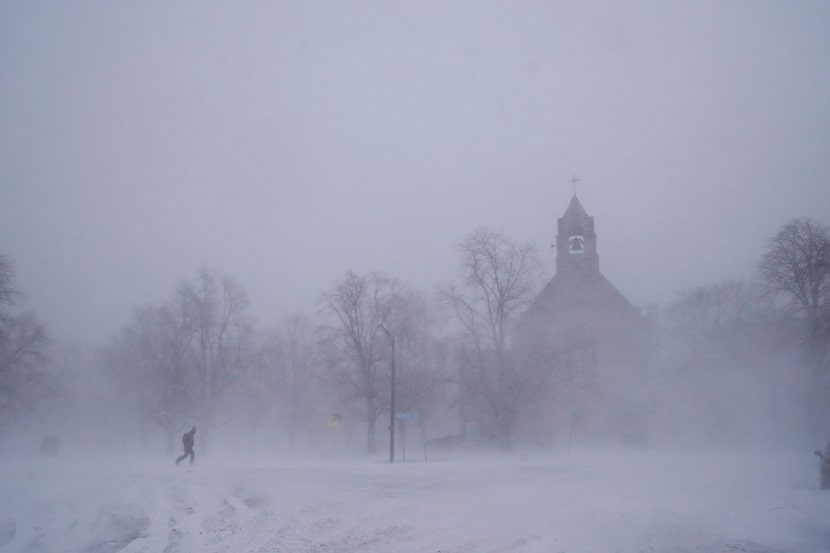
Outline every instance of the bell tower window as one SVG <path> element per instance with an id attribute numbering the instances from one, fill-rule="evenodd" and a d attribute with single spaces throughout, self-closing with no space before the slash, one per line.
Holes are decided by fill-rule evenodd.
<path id="1" fill-rule="evenodd" d="M 569 237 L 568 244 L 568 249 L 571 254 L 584 254 L 584 239 L 582 235 L 573 235 Z"/>

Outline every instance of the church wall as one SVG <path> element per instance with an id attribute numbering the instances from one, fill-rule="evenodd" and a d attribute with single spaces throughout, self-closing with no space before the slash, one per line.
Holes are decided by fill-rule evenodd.
<path id="1" fill-rule="evenodd" d="M 564 428 L 568 428 L 566 434 L 583 441 L 627 443 L 640 443 L 646 440 L 648 404 L 647 384 L 650 359 L 648 325 L 645 318 L 599 271 L 594 222 L 574 196 L 564 216 L 558 220 L 557 249 L 557 273 L 534 301 L 518 328 L 519 343 L 528 348 L 548 351 L 549 379 L 537 402 L 524 408 L 516 427 L 517 439 L 562 445 Z M 577 236 L 584 249 L 569 251 L 569 240 Z"/>

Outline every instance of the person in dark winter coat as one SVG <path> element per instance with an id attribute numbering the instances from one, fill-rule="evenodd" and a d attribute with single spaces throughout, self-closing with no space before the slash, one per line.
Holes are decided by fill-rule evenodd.
<path id="1" fill-rule="evenodd" d="M 196 428 L 194 425 L 191 430 L 183 435 L 182 440 L 184 448 L 184 454 L 175 460 L 177 465 L 188 456 L 190 457 L 190 464 L 193 465 L 195 460 L 194 444 L 195 438 Z"/>

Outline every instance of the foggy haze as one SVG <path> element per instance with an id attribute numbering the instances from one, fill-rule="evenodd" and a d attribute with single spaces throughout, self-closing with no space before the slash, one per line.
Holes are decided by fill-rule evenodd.
<path id="1" fill-rule="evenodd" d="M 147 553 L 234 552 L 674 552 L 821 553 L 830 550 L 830 115 L 830 3 L 816 1 L 592 2 L 28 2 L 0 1 L 0 548 L 1 552 Z"/>
<path id="2" fill-rule="evenodd" d="M 429 293 L 457 273 L 453 247 L 473 228 L 483 224 L 539 246 L 548 278 L 553 273 L 555 225 L 571 197 L 570 175 L 579 177 L 577 194 L 596 221 L 601 269 L 637 307 L 671 301 L 680 289 L 722 279 L 751 277 L 764 241 L 792 217 L 825 218 L 830 204 L 827 99 L 830 95 L 830 8 L 824 3 L 517 3 L 254 3 L 4 2 L 0 7 L 0 160 L 3 174 L 0 207 L 0 249 L 15 261 L 19 286 L 58 342 L 105 343 L 129 318 L 135 306 L 162 300 L 178 282 L 205 264 L 237 279 L 249 292 L 256 315 L 268 325 L 289 311 L 314 312 L 318 296 L 348 269 L 361 273 L 379 269 Z"/>

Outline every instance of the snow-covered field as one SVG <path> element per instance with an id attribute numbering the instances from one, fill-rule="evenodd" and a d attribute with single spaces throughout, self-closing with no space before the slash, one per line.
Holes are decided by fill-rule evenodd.
<path id="1" fill-rule="evenodd" d="M 642 451 L 567 455 L 533 452 L 478 456 L 447 453 L 441 460 L 387 464 L 378 459 L 287 460 L 279 457 L 240 460 L 201 458 L 195 467 L 174 467 L 171 459 L 40 459 L 32 463 L 0 461 L 0 553 L 81 552 L 89 553 L 260 552 L 442 552 L 525 552 L 568 553 L 591 552 L 754 552 L 830 552 L 830 491 L 819 491 L 816 459 L 808 455 L 770 457 L 758 454 L 688 454 Z"/>

